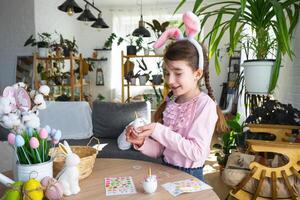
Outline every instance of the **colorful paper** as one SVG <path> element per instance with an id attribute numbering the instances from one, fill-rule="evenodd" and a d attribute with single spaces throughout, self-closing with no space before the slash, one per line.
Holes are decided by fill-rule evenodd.
<path id="1" fill-rule="evenodd" d="M 202 190 L 212 189 L 212 187 L 203 182 L 198 179 L 194 178 L 190 179 L 188 179 L 175 182 L 171 182 L 163 184 L 162 187 L 168 191 L 169 193 L 175 197 L 183 193 L 188 193 L 193 192 L 204 191 Z"/>
<path id="2" fill-rule="evenodd" d="M 106 196 L 123 195 L 131 194 L 135 194 L 136 192 L 136 190 L 132 177 L 130 176 L 126 177 L 119 177 L 109 178 L 105 178 L 105 184 Z"/>

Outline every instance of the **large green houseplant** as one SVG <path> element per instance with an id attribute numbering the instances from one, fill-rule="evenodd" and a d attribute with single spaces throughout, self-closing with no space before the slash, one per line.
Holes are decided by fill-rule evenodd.
<path id="1" fill-rule="evenodd" d="M 271 77 L 268 90 L 271 92 L 275 89 L 277 83 L 282 57 L 286 54 L 292 59 L 293 54 L 290 42 L 296 25 L 299 19 L 299 8 L 300 0 L 249 0 L 212 2 L 202 6 L 204 0 L 196 0 L 194 5 L 193 12 L 198 15 L 201 22 L 202 27 L 208 23 L 212 23 L 208 19 L 215 16 L 215 20 L 212 28 L 204 38 L 209 40 L 209 58 L 218 53 L 219 45 L 222 39 L 226 37 L 225 31 L 229 31 L 229 52 L 233 53 L 238 43 L 248 44 L 248 48 L 252 49 L 256 55 L 256 59 L 260 60 L 270 58 L 271 53 L 275 54 L 271 58 L 275 58 L 274 68 L 271 71 Z M 217 56 L 215 56 L 216 66 L 216 71 L 220 73 L 220 64 Z M 181 0 L 176 9 L 175 12 L 185 3 L 185 0 Z M 250 30 L 249 32 L 245 32 L 246 29 Z"/>

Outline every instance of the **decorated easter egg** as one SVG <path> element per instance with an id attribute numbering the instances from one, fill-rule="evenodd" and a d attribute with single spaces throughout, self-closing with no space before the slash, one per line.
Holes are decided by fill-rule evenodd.
<path id="1" fill-rule="evenodd" d="M 138 128 L 139 127 L 147 124 L 147 120 L 143 118 L 136 118 L 133 122 L 133 124 L 132 122 L 133 127 Z"/>
<path id="2" fill-rule="evenodd" d="M 60 200 L 62 198 L 63 194 L 63 188 L 61 184 L 55 179 L 48 176 L 42 179 L 41 183 L 44 188 L 46 188 L 45 192 L 45 196 L 50 200 Z"/>
<path id="3" fill-rule="evenodd" d="M 4 196 L 4 200 L 21 200 L 21 188 L 23 184 L 23 182 L 22 181 L 18 181 L 12 184 L 12 188 L 7 190 L 6 191 Z"/>
<path id="4" fill-rule="evenodd" d="M 27 193 L 27 195 L 25 195 L 25 200 L 33 200 L 31 199 L 38 200 L 42 200 L 43 198 L 43 191 L 41 185 L 39 181 L 35 179 L 30 179 L 24 184 L 23 189 L 24 193 Z"/>

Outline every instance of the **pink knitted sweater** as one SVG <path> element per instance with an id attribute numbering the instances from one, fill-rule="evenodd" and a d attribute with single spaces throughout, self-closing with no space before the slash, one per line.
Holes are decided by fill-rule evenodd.
<path id="1" fill-rule="evenodd" d="M 163 119 L 164 125 L 157 123 L 151 137 L 145 139 L 144 145 L 137 149 L 146 155 L 153 157 L 158 157 L 163 155 L 166 162 L 176 166 L 191 168 L 202 167 L 209 154 L 211 140 L 217 119 L 216 104 L 208 95 L 202 92 L 200 94 L 187 102 L 179 104 L 174 101 L 170 101 L 167 105 L 165 110 L 163 113 Z"/>

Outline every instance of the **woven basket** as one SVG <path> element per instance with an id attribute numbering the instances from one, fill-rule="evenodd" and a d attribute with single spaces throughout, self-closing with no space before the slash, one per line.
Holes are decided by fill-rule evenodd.
<path id="1" fill-rule="evenodd" d="M 88 146 L 70 146 L 73 153 L 77 154 L 80 158 L 80 163 L 78 166 L 80 174 L 79 176 L 79 180 L 81 180 L 88 177 L 92 172 L 94 166 L 95 160 L 99 151 L 96 149 L 90 146 L 89 145 L 93 139 L 97 140 L 98 144 L 100 144 L 99 139 L 94 137 L 93 136 L 87 145 Z M 53 176 L 56 177 L 59 172 L 63 169 L 65 157 L 64 157 L 62 152 L 57 146 L 55 149 L 55 153 L 56 155 L 53 164 Z"/>

